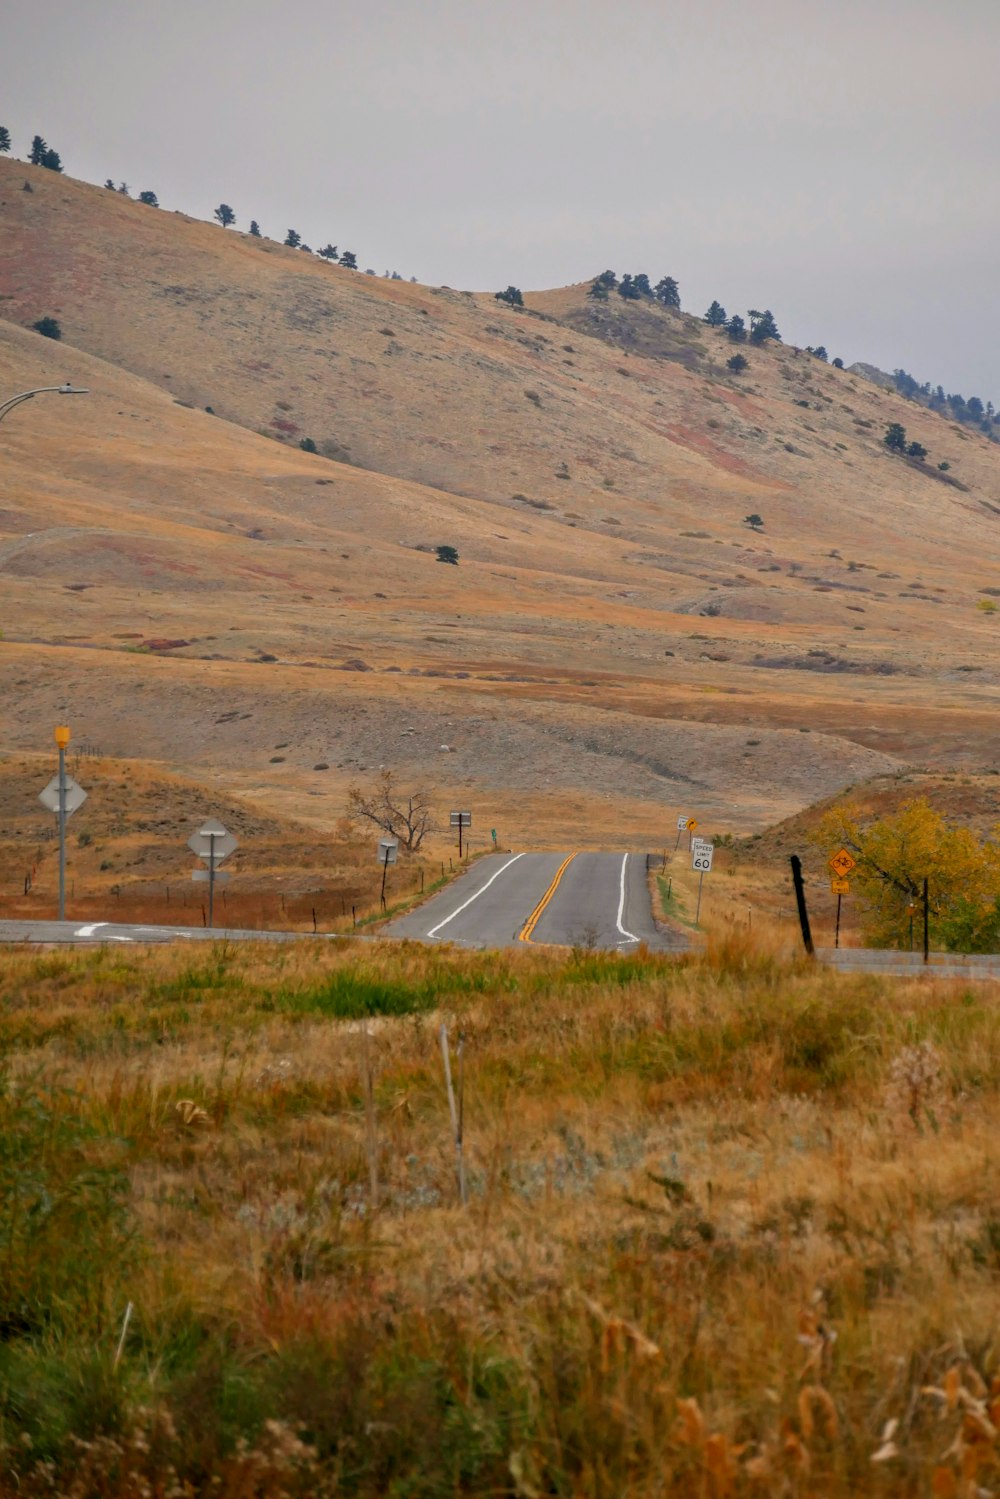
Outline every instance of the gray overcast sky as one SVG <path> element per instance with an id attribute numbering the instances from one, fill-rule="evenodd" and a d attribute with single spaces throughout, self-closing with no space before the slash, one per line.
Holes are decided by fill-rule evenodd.
<path id="1" fill-rule="evenodd" d="M 357 252 L 360 265 L 463 288 L 546 287 L 582 280 L 607 267 L 678 277 L 685 309 L 701 313 L 715 296 L 731 311 L 770 306 L 787 341 L 826 345 L 832 355 L 869 361 L 1000 403 L 1000 307 L 994 289 L 1000 219 L 994 145 L 1000 133 L 1000 3 L 996 0 L 511 0 L 285 0 L 5 0 L 0 17 L 0 116 L 22 157 L 36 131 L 61 153 L 69 175 L 156 190 L 162 205 L 207 218 L 222 200 L 275 238 L 294 226 L 315 249 L 330 241 Z"/>

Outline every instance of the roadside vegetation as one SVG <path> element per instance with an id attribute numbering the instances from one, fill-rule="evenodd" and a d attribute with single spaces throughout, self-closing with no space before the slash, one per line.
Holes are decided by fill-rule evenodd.
<path id="1" fill-rule="evenodd" d="M 994 1326 L 1000 1234 L 995 1126 L 1000 1050 L 996 988 L 844 978 L 782 957 L 763 935 L 716 923 L 704 952 L 681 961 L 580 951 L 482 954 L 375 943 L 4 954 L 0 960 L 0 1493 L 40 1495 L 512 1495 L 971 1494 L 993 1485 L 1000 1373 Z M 463 1112 L 467 1207 L 460 1204 L 439 1031 L 446 1024 Z"/>

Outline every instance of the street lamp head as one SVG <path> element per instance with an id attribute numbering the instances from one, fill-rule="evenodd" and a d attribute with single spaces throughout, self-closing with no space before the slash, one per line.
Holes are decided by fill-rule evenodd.
<path id="1" fill-rule="evenodd" d="M 44 387 L 35 388 L 18 394 L 0 403 L 0 422 L 12 410 L 21 404 L 32 399 L 39 394 L 48 393 L 71 394 L 84 394 L 90 392 L 85 388 L 74 387 L 71 382 L 67 381 L 60 386 Z"/>

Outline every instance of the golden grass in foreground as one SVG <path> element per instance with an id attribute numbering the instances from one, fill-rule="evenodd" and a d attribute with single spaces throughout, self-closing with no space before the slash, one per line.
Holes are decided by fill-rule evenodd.
<path id="1" fill-rule="evenodd" d="M 689 962 L 541 952 L 475 955 L 405 946 L 176 949 L 3 958 L 0 979 L 6 1082 L 0 1125 L 0 1413 L 5 1493 L 101 1494 L 613 1495 L 878 1494 L 971 1495 L 996 1483 L 996 1278 L 1000 1257 L 995 1131 L 1000 1042 L 995 989 L 840 978 L 766 954 L 732 929 Z M 459 1207 L 437 1028 L 443 1019 L 463 1049 L 468 1207 Z M 374 1129 L 366 1127 L 367 1051 L 373 1084 Z M 116 1368 L 116 1352 L 127 1303 L 135 1307 Z"/>

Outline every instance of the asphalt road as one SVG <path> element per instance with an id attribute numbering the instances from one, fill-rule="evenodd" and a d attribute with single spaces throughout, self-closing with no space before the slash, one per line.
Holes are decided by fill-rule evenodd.
<path id="1" fill-rule="evenodd" d="M 520 943 L 553 944 L 634 951 L 641 942 L 656 950 L 683 950 L 687 944 L 683 934 L 659 930 L 653 921 L 646 879 L 645 855 L 621 853 L 559 852 L 496 855 L 480 863 L 424 906 L 389 924 L 383 934 L 391 937 L 453 942 L 476 947 L 497 947 Z"/>
<path id="2" fill-rule="evenodd" d="M 0 943 L 20 943 L 78 945 L 97 945 L 111 943 L 130 943 L 153 944 L 192 940 L 266 940 L 283 941 L 300 939 L 314 934 L 283 931 L 265 931 L 196 927 L 177 927 L 106 922 L 50 921 L 28 921 L 0 920 Z"/>

